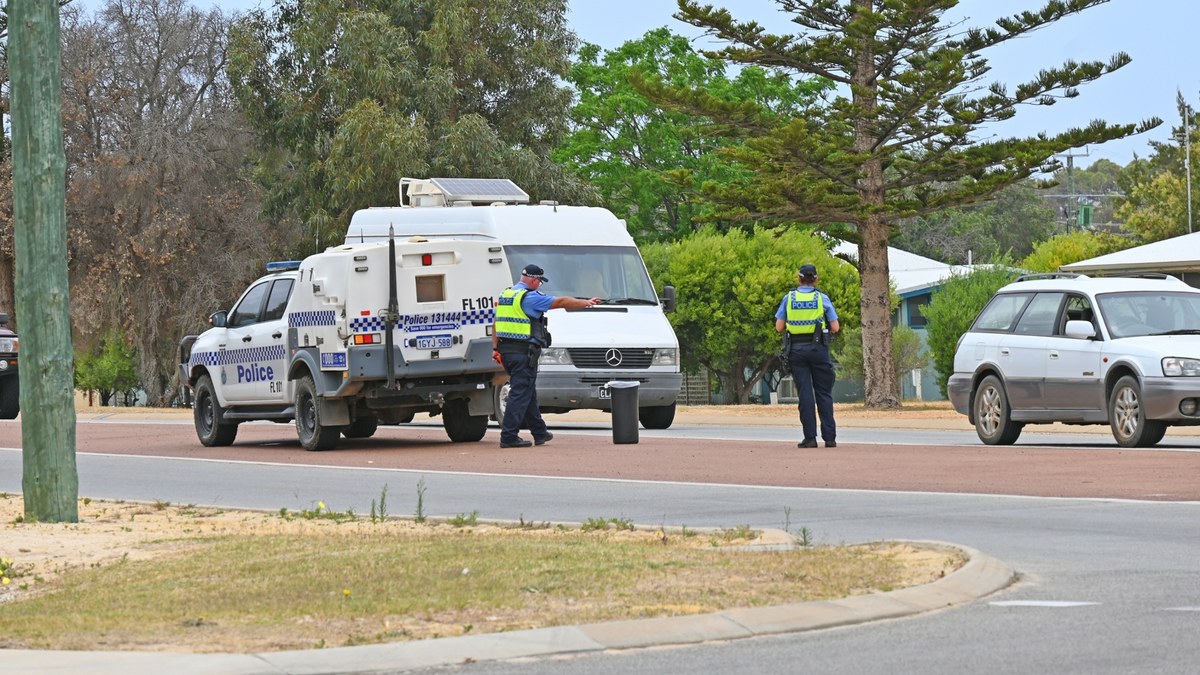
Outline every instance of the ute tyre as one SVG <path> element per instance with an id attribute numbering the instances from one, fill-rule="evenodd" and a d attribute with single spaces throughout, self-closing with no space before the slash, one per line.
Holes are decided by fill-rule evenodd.
<path id="1" fill-rule="evenodd" d="M 459 399 L 448 401 L 445 405 L 443 412 L 443 424 L 446 432 L 451 441 L 458 443 L 480 441 L 485 435 L 488 424 L 488 415 L 473 416 L 469 414 L 468 401 Z"/>
<path id="2" fill-rule="evenodd" d="M 207 447 L 222 447 L 232 445 L 236 437 L 238 429 L 237 423 L 219 423 L 224 417 L 224 410 L 219 403 L 211 379 L 208 375 L 202 375 L 194 388 L 195 398 L 193 408 L 194 425 L 200 442 Z"/>
<path id="3" fill-rule="evenodd" d="M 344 427 L 322 424 L 320 403 L 315 384 L 311 376 L 306 375 L 297 381 L 295 399 L 295 423 L 301 446 L 308 451 L 321 451 L 335 448 Z"/>
<path id="4" fill-rule="evenodd" d="M 493 412 L 491 419 L 499 423 L 502 423 L 507 404 L 511 384 L 507 381 L 499 387 L 493 387 Z"/>
<path id="5" fill-rule="evenodd" d="M 1115 441 L 1122 447 L 1149 447 L 1158 443 L 1165 434 L 1167 426 L 1164 422 L 1146 419 L 1139 383 L 1135 376 L 1125 375 L 1118 380 L 1110 396 L 1108 408 L 1110 425 Z"/>
<path id="6" fill-rule="evenodd" d="M 379 425 L 378 419 L 372 416 L 360 416 L 353 421 L 350 425 L 343 430 L 343 435 L 347 438 L 354 439 L 369 438 L 375 434 Z"/>
<path id="7" fill-rule="evenodd" d="M 1004 386 L 996 376 L 990 375 L 982 380 L 976 389 L 973 400 L 975 425 L 978 437 L 987 445 L 1011 445 L 1017 440 L 1023 428 L 1023 424 L 1013 422 L 1010 417 L 1010 410 Z"/>
<path id="8" fill-rule="evenodd" d="M 0 379 L 0 419 L 15 419 L 18 415 L 20 410 L 19 387 L 19 375 L 15 374 Z"/>
<path id="9" fill-rule="evenodd" d="M 677 404 L 675 402 L 666 406 L 653 406 L 643 407 L 639 409 L 639 420 L 644 428 L 649 429 L 666 429 L 670 427 L 675 417 Z"/>

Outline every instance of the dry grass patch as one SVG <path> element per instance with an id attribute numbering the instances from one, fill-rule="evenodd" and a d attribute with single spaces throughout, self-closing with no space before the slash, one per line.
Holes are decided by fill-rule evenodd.
<path id="1" fill-rule="evenodd" d="M 81 524 L 22 524 L 11 512 L 21 499 L 0 497 L 0 554 L 22 572 L 0 594 L 0 648 L 115 649 L 251 652 L 386 642 L 632 618 L 668 616 L 830 598 L 888 590 L 931 581 L 963 564 L 957 555 L 896 544 L 815 547 L 785 552 L 732 550 L 760 533 L 743 527 L 703 533 L 680 529 L 649 531 L 617 528 L 461 526 L 393 520 L 284 518 L 277 514 L 116 503 L 81 504 Z M 93 553 L 64 558 L 54 552 L 89 549 Z"/>

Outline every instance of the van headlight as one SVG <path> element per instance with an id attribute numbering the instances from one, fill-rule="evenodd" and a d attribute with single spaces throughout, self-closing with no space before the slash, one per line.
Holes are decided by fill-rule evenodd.
<path id="1" fill-rule="evenodd" d="M 1166 357 L 1162 359 L 1162 367 L 1164 375 L 1169 376 L 1200 376 L 1200 359 L 1177 357 Z"/>
<path id="2" fill-rule="evenodd" d="M 658 366 L 673 366 L 678 365 L 678 349 L 674 348 L 656 348 L 653 353 L 651 365 Z"/>
<path id="3" fill-rule="evenodd" d="M 540 365 L 571 365 L 572 361 L 567 348 L 544 348 L 541 353 L 539 360 Z"/>

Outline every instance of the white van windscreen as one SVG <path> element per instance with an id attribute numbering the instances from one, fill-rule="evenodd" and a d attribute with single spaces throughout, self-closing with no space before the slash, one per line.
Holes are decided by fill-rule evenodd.
<path id="1" fill-rule="evenodd" d="M 587 298 L 599 297 L 611 304 L 660 304 L 639 252 L 633 247 L 601 246 L 505 245 L 507 259 L 514 282 L 520 280 L 520 272 L 528 263 L 541 266 L 550 282 L 540 290 L 549 295 Z"/>

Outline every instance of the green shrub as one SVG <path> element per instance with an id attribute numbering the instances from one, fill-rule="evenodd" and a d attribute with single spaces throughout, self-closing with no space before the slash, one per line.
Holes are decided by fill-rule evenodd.
<path id="1" fill-rule="evenodd" d="M 927 319 L 927 343 L 938 376 L 938 386 L 943 396 L 947 395 L 947 382 L 949 375 L 953 373 L 953 360 L 959 338 L 968 330 L 978 314 L 998 289 L 1012 281 L 1018 274 L 1009 259 L 1001 258 L 989 265 L 981 265 L 969 274 L 953 276 L 932 294 L 931 303 L 922 311 Z"/>

